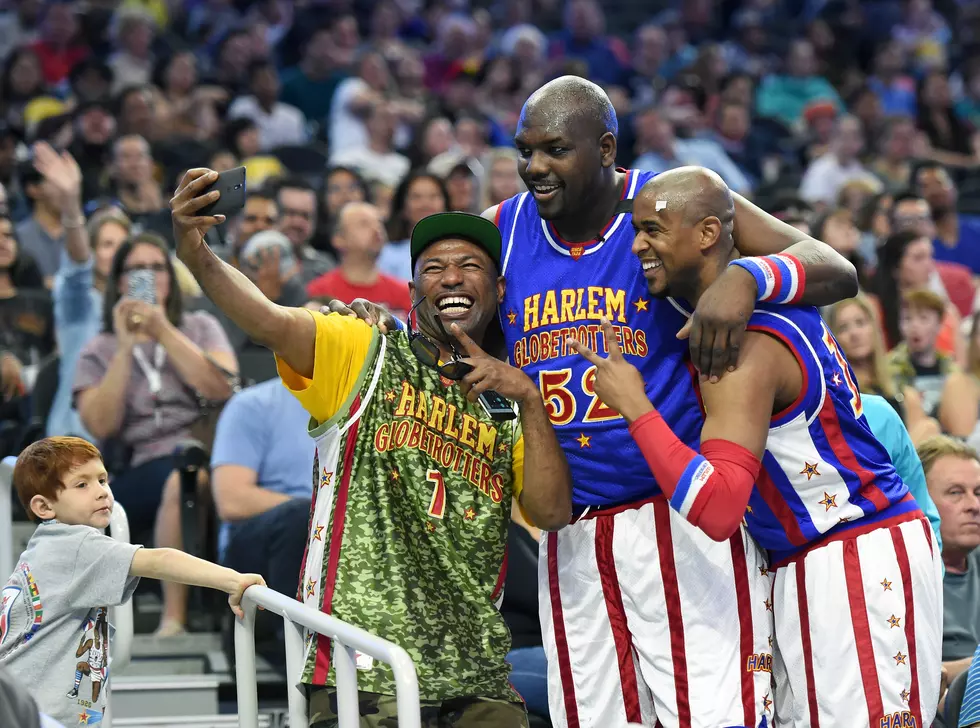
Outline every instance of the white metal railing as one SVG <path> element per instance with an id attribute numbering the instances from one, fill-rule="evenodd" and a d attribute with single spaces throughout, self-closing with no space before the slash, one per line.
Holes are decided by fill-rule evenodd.
<path id="1" fill-rule="evenodd" d="M 359 724 L 359 704 L 354 649 L 392 666 L 395 678 L 398 725 L 402 728 L 421 728 L 418 682 L 415 667 L 405 650 L 364 630 L 306 606 L 300 602 L 268 588 L 256 585 L 248 588 L 244 593 L 241 605 L 244 611 L 244 619 L 237 619 L 235 626 L 235 661 L 239 722 L 240 728 L 258 728 L 258 709 L 254 633 L 255 614 L 258 606 L 285 619 L 285 642 L 288 700 L 290 726 L 308 726 L 307 701 L 300 679 L 305 658 L 304 629 L 330 637 L 333 645 L 333 665 L 335 669 L 339 728 L 356 728 Z"/>
<path id="2" fill-rule="evenodd" d="M 132 598 L 122 605 L 112 608 L 110 620 L 114 628 L 110 658 L 110 681 L 106 683 L 106 707 L 102 723 L 105 728 L 111 728 L 111 673 L 125 667 L 131 661 L 134 632 L 134 619 Z M 0 585 L 14 572 L 16 558 L 13 527 L 12 504 L 12 476 L 17 457 L 9 456 L 0 461 Z M 130 543 L 130 533 L 127 515 L 122 505 L 116 502 L 110 517 L 109 530 L 112 538 L 126 543 Z"/>

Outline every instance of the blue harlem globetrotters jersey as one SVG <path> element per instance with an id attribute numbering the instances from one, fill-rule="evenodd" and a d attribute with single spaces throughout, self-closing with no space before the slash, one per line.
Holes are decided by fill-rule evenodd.
<path id="1" fill-rule="evenodd" d="M 872 432 L 862 412 L 861 398 L 855 375 L 817 309 L 812 307 L 758 304 L 747 329 L 771 335 L 786 345 L 796 358 L 803 374 L 803 388 L 800 395 L 790 406 L 772 417 L 761 471 L 752 494 L 745 519 L 749 532 L 763 548 L 769 549 L 774 564 L 804 549 L 810 544 L 839 531 L 869 527 L 919 510 L 917 505 L 892 464 L 889 454 Z"/>
<path id="2" fill-rule="evenodd" d="M 612 323 L 626 358 L 641 371 L 649 398 L 682 441 L 697 446 L 702 419 L 687 357 L 688 343 L 675 337 L 685 322 L 684 316 L 665 300 L 652 299 L 639 262 L 631 251 L 634 236 L 630 201 L 654 174 L 630 169 L 627 174 L 621 209 L 595 241 L 571 244 L 561 239 L 552 223 L 540 219 L 532 194 L 524 193 L 499 204 L 497 222 L 503 238 L 502 273 L 507 279 L 506 293 L 499 312 L 511 362 L 538 383 L 573 475 L 573 503 L 577 508 L 624 504 L 648 498 L 661 492 L 623 418 L 600 402 L 593 390 L 595 367 L 566 346 L 567 337 L 576 337 L 601 354 L 606 352 L 599 318 L 604 315 Z"/>

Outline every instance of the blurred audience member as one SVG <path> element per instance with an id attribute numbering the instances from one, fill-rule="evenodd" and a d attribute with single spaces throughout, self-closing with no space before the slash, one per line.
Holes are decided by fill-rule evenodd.
<path id="1" fill-rule="evenodd" d="M 957 190 L 949 174 L 943 166 L 935 163 L 926 163 L 918 167 L 915 174 L 915 182 L 917 191 L 928 204 L 935 226 L 934 257 L 938 260 L 960 263 L 970 269 L 974 275 L 980 276 L 980 217 L 958 214 L 957 209 Z"/>
<path id="2" fill-rule="evenodd" d="M 47 180 L 38 170 L 33 159 L 27 159 L 19 165 L 19 180 L 31 210 L 31 217 L 17 225 L 17 236 L 23 251 L 35 261 L 45 279 L 45 285 L 50 288 L 60 265 L 65 244 L 65 227 L 63 223 L 62 208 L 64 204 L 51 180 Z"/>
<path id="3" fill-rule="evenodd" d="M 152 48 L 157 27 L 152 15 L 142 8 L 123 5 L 119 7 L 114 13 L 109 31 L 112 44 L 117 50 L 109 56 L 107 63 L 113 75 L 112 94 L 132 85 L 144 85 L 150 82 L 153 71 L 154 60 Z"/>
<path id="4" fill-rule="evenodd" d="M 518 194 L 526 189 L 517 171 L 517 152 L 512 148 L 500 147 L 492 150 L 488 157 L 483 181 L 481 185 L 483 196 L 481 204 L 481 211 L 498 204 L 503 201 Z"/>
<path id="5" fill-rule="evenodd" d="M 65 80 L 74 66 L 89 54 L 89 49 L 80 43 L 79 37 L 78 8 L 73 2 L 53 2 L 45 5 L 41 25 L 40 38 L 30 46 L 37 55 L 40 60 L 45 82 L 53 86 Z"/>
<path id="6" fill-rule="evenodd" d="M 878 395 L 899 414 L 913 441 L 917 443 L 938 432 L 938 423 L 925 414 L 920 394 L 911 386 L 900 387 L 889 366 L 872 302 L 862 293 L 855 298 L 844 300 L 827 308 L 826 318 L 829 328 L 840 345 L 857 378 L 857 383 L 862 394 Z"/>
<path id="7" fill-rule="evenodd" d="M 232 102 L 227 114 L 229 119 L 246 118 L 254 121 L 258 128 L 261 151 L 269 151 L 281 146 L 302 145 L 308 140 L 306 120 L 302 112 L 296 108 L 278 100 L 280 88 L 279 75 L 275 65 L 270 60 L 255 60 L 249 65 L 248 74 L 250 95 L 239 97 Z"/>
<path id="8" fill-rule="evenodd" d="M 394 150 L 394 142 L 397 119 L 387 103 L 379 101 L 371 104 L 363 114 L 368 137 L 364 146 L 353 146 L 340 149 L 330 157 L 331 166 L 343 166 L 357 169 L 367 182 L 380 181 L 391 186 L 396 186 L 409 170 L 410 164 L 408 158 Z"/>
<path id="9" fill-rule="evenodd" d="M 334 229 L 333 246 L 341 259 L 337 268 L 310 283 L 307 287 L 309 297 L 328 297 L 338 299 L 345 303 L 350 303 L 356 298 L 363 298 L 384 306 L 403 321 L 412 304 L 406 280 L 392 277 L 381 271 L 378 266 L 378 258 L 387 241 L 385 228 L 377 209 L 372 204 L 351 202 L 342 209 Z"/>
<path id="10" fill-rule="evenodd" d="M 154 175 L 154 164 L 149 143 L 140 136 L 130 134 L 119 137 L 114 145 L 112 173 L 118 204 L 132 221 L 135 228 L 153 232 L 169 240 L 172 236 L 172 225 L 168 208 L 159 184 Z"/>
<path id="11" fill-rule="evenodd" d="M 23 379 L 26 389 L 30 390 L 37 365 L 55 349 L 54 326 L 51 296 L 41 284 L 37 269 L 29 257 L 20 251 L 18 242 L 11 219 L 0 214 L 0 349 L 17 359 L 21 365 L 28 368 Z"/>
<path id="12" fill-rule="evenodd" d="M 55 280 L 53 292 L 55 333 L 60 352 L 58 386 L 48 417 L 46 430 L 49 435 L 76 435 L 91 439 L 72 405 L 72 387 L 75 370 L 82 348 L 98 334 L 101 325 L 102 297 L 115 251 L 128 236 L 131 222 L 122 212 L 112 208 L 96 214 L 87 226 L 81 203 L 82 171 L 68 153 L 58 154 L 43 142 L 35 147 L 35 165 L 60 202 L 65 230 L 65 248 Z"/>
<path id="13" fill-rule="evenodd" d="M 261 231 L 274 229 L 279 226 L 281 216 L 277 198 L 272 193 L 259 189 L 248 193 L 243 210 L 229 221 L 228 237 L 227 241 L 229 257 L 229 261 L 237 266 L 237 259 L 243 246 L 255 234 Z"/>
<path id="14" fill-rule="evenodd" d="M 198 60 L 194 53 L 189 50 L 182 50 L 157 63 L 153 75 L 153 82 L 160 91 L 156 106 L 156 112 L 161 124 L 168 128 L 171 136 L 178 138 L 182 137 L 205 140 L 214 137 L 220 122 L 218 106 L 228 102 L 228 94 L 224 89 L 214 86 L 199 85 Z"/>
<path id="15" fill-rule="evenodd" d="M 860 162 L 859 158 L 864 146 L 864 137 L 859 119 L 850 115 L 844 115 L 838 118 L 832 139 L 830 151 L 814 160 L 807 168 L 800 185 L 800 197 L 813 204 L 832 205 L 841 187 L 848 182 L 861 179 L 869 181 L 877 187 L 881 185 L 876 179 Z"/>
<path id="16" fill-rule="evenodd" d="M 930 493 L 940 515 L 942 538 L 942 556 L 945 567 L 944 584 L 943 646 L 942 658 L 951 680 L 968 668 L 980 639 L 980 555 L 980 485 L 980 461 L 974 449 L 953 438 L 941 436 L 923 442 L 918 449 Z"/>
<path id="17" fill-rule="evenodd" d="M 288 178 L 278 181 L 274 186 L 280 214 L 279 230 L 286 235 L 292 246 L 292 251 L 300 269 L 299 274 L 304 285 L 336 267 L 336 262 L 329 254 L 315 249 L 312 242 L 317 226 L 317 194 L 312 185 L 300 178 Z"/>
<path id="18" fill-rule="evenodd" d="M 416 171 L 406 176 L 396 190 L 392 203 L 392 210 L 387 225 L 389 242 L 384 248 L 377 262 L 378 269 L 389 276 L 406 281 L 414 278 L 409 247 L 409 238 L 416 223 L 424 217 L 451 209 L 449 196 L 444 184 L 440 178 L 427 172 Z"/>
<path id="19" fill-rule="evenodd" d="M 749 181 L 717 142 L 710 139 L 676 139 L 673 124 L 656 108 L 650 107 L 637 113 L 634 119 L 636 138 L 636 151 L 639 155 L 632 164 L 635 168 L 649 171 L 660 172 L 686 165 L 702 166 L 717 172 L 734 192 L 747 193 L 751 187 Z"/>
<path id="20" fill-rule="evenodd" d="M 899 324 L 902 294 L 917 289 L 934 288 L 935 276 L 935 262 L 933 258 L 933 244 L 929 237 L 921 232 L 921 226 L 932 224 L 927 220 L 914 223 L 911 213 L 902 212 L 907 204 L 905 200 L 897 200 L 893 209 L 894 228 L 901 230 L 888 237 L 878 251 L 878 263 L 874 284 L 875 299 L 880 309 L 886 348 L 892 348 L 898 344 L 901 338 Z M 947 354 L 957 353 L 957 333 L 960 320 L 953 306 L 948 306 L 938 344 L 939 350 Z M 945 299 L 945 292 L 933 290 L 937 295 Z"/>
<path id="21" fill-rule="evenodd" d="M 900 387 L 910 386 L 920 394 L 926 414 L 938 418 L 944 432 L 960 437 L 968 437 L 974 430 L 980 410 L 980 393 L 977 386 L 959 367 L 953 357 L 937 349 L 937 342 L 947 304 L 939 295 L 927 289 L 914 289 L 903 293 L 900 308 L 900 326 L 902 341 L 889 355 L 889 366 Z"/>
<path id="22" fill-rule="evenodd" d="M 72 390 L 83 425 L 104 445 L 113 440 L 118 455 L 106 465 L 114 473 L 113 490 L 115 498 L 125 507 L 134 537 L 144 536 L 153 528 L 155 543 L 161 547 L 180 548 L 179 480 L 174 465 L 174 446 L 190 437 L 201 416 L 201 401 L 225 401 L 232 393 L 227 372 L 237 373 L 237 362 L 225 334 L 213 316 L 203 312 L 185 312 L 165 241 L 151 234 L 141 234 L 122 244 L 114 256 L 104 295 L 103 330 L 82 349 Z M 186 619 L 186 587 L 164 585 L 164 606 L 158 635 L 164 636 L 182 633 Z"/>
<path id="23" fill-rule="evenodd" d="M 906 117 L 890 117 L 883 123 L 876 145 L 879 154 L 870 167 L 871 171 L 881 180 L 887 191 L 894 193 L 907 189 L 911 181 L 912 159 L 915 141 L 916 129 L 913 121 Z"/>
<path id="24" fill-rule="evenodd" d="M 757 111 L 760 116 L 775 118 L 792 127 L 802 118 L 803 111 L 810 103 L 820 100 L 830 101 L 839 109 L 841 105 L 840 97 L 832 85 L 824 78 L 817 75 L 814 50 L 812 43 L 804 39 L 796 39 L 791 42 L 785 64 L 785 68 L 782 74 L 774 74 L 764 78 L 757 92 Z"/>

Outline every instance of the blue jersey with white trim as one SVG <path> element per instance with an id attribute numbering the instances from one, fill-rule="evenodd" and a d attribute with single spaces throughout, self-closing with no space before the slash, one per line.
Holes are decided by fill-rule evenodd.
<path id="1" fill-rule="evenodd" d="M 675 337 L 686 321 L 683 313 L 668 301 L 651 298 L 640 264 L 631 251 L 634 235 L 629 201 L 654 174 L 630 169 L 624 187 L 624 203 L 597 241 L 581 244 L 564 243 L 552 224 L 540 218 L 532 195 L 526 192 L 500 204 L 497 221 L 503 237 L 502 272 L 507 281 L 506 293 L 499 312 L 511 362 L 538 383 L 573 475 L 573 501 L 576 507 L 613 505 L 641 500 L 661 492 L 623 418 L 602 404 L 593 391 L 595 367 L 566 346 L 566 337 L 576 337 L 598 353 L 607 353 L 599 321 L 603 314 L 612 323 L 626 358 L 640 370 L 650 399 L 681 440 L 696 448 L 702 421 L 687 355 L 688 343 Z"/>
<path id="2" fill-rule="evenodd" d="M 877 440 L 864 417 L 855 375 L 838 345 L 816 308 L 758 303 L 747 330 L 765 333 L 781 341 L 795 356 L 803 374 L 803 389 L 795 402 L 772 418 L 761 470 L 745 519 L 748 529 L 761 546 L 771 550 L 775 562 L 836 530 L 843 530 L 916 509 L 913 499 L 906 499 L 909 490 L 896 471 L 884 446 Z"/>

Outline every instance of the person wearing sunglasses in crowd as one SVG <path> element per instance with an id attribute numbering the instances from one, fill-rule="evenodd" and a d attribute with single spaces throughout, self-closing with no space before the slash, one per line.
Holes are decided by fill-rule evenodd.
<path id="1" fill-rule="evenodd" d="M 405 647 L 417 667 L 424 725 L 527 726 L 522 700 L 508 684 L 510 635 L 496 605 L 502 598 L 504 554 L 513 498 L 529 522 L 554 531 L 567 524 L 571 514 L 571 477 L 535 383 L 519 370 L 484 353 L 480 346 L 497 322 L 495 312 L 506 286 L 499 272 L 501 237 L 493 222 L 468 213 L 439 213 L 416 224 L 409 243 L 415 279 L 408 286 L 414 303 L 408 330 L 384 333 L 356 318 L 283 307 L 268 300 L 248 279 L 219 259 L 204 242 L 204 233 L 224 217 L 198 214 L 220 194 L 206 191 L 218 174 L 206 169 L 189 170 L 170 203 L 179 255 L 214 303 L 254 340 L 275 351 L 282 381 L 311 414 L 310 434 L 316 441 L 311 531 L 298 594 L 305 603 Z M 310 726 L 337 726 L 337 702 L 328 639 L 308 637 L 302 682 L 310 687 Z M 365 655 L 357 655 L 361 725 L 379 725 L 396 716 L 395 687 L 391 669 Z"/>

